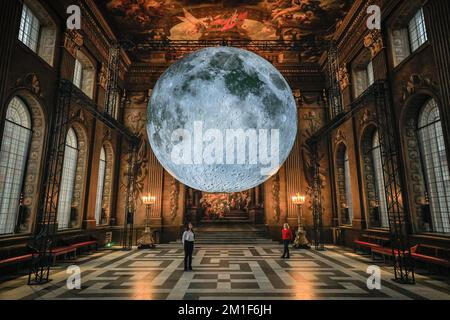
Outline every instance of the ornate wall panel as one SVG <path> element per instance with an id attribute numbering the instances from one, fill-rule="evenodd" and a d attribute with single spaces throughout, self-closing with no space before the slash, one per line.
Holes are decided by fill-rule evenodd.
<path id="1" fill-rule="evenodd" d="M 24 100 L 30 110 L 32 121 L 32 135 L 24 183 L 23 190 L 23 205 L 26 207 L 27 211 L 26 217 L 23 217 L 22 222 L 19 226 L 19 232 L 30 232 L 32 229 L 32 224 L 37 213 L 39 194 L 39 184 L 41 181 L 40 177 L 42 173 L 42 160 L 44 151 L 43 147 L 46 135 L 47 124 L 43 109 L 43 108 L 37 99 L 27 91 L 21 90 L 15 93 Z"/>
<path id="2" fill-rule="evenodd" d="M 138 151 L 137 176 L 137 192 L 136 196 L 137 210 L 134 223 L 140 225 L 144 224 L 146 209 L 142 201 L 142 197 L 149 194 L 156 197 L 156 203 L 152 208 L 152 223 L 160 223 L 162 217 L 163 189 L 163 182 L 164 170 L 153 153 L 148 142 L 146 129 L 147 115 L 147 93 L 140 92 L 136 93 L 131 93 L 128 98 L 128 102 L 124 112 L 124 121 L 126 126 L 135 134 L 143 139 Z M 127 161 L 126 150 L 122 150 L 120 174 L 120 182 L 122 193 L 126 185 Z M 118 220 L 123 222 L 124 208 L 123 200 L 119 200 L 119 205 Z"/>
<path id="3" fill-rule="evenodd" d="M 70 125 L 74 130 L 77 136 L 78 142 L 78 156 L 76 172 L 75 179 L 75 183 L 72 201 L 72 207 L 76 209 L 76 215 L 78 216 L 74 217 L 72 227 L 77 228 L 81 227 L 81 223 L 83 218 L 84 206 L 85 196 L 85 189 L 87 178 L 87 172 L 89 148 L 88 138 L 85 125 L 79 121 L 81 119 L 76 119 L 78 120 L 74 122 Z M 91 217 L 87 217 L 88 220 Z"/>

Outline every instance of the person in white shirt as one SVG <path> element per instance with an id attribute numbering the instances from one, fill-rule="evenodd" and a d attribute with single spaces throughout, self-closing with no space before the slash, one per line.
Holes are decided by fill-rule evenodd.
<path id="1" fill-rule="evenodd" d="M 195 235 L 192 223 L 189 223 L 187 228 L 182 237 L 182 241 L 184 248 L 185 253 L 184 266 L 184 270 L 187 271 L 192 271 L 192 258 L 194 249 Z"/>

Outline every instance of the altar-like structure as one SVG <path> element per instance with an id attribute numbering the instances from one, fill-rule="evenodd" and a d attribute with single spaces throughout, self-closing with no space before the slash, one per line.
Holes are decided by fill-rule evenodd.
<path id="1" fill-rule="evenodd" d="M 209 193 L 203 192 L 189 188 L 186 189 L 186 213 L 185 220 L 194 222 L 198 224 L 205 223 L 217 223 L 219 222 L 238 223 L 248 222 L 246 223 L 264 224 L 264 214 L 263 210 L 264 204 L 262 186 L 250 190 L 234 193 Z"/>

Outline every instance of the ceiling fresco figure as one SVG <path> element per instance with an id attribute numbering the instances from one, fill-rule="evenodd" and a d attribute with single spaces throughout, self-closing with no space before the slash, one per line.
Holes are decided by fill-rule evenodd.
<path id="1" fill-rule="evenodd" d="M 248 11 L 238 12 L 238 10 L 224 13 L 214 16 L 210 16 L 202 18 L 197 18 L 183 7 L 184 17 L 177 17 L 183 22 L 174 26 L 170 31 L 169 39 L 174 40 L 195 40 L 217 38 L 238 38 L 255 40 L 260 39 L 277 40 L 276 30 L 272 25 L 268 25 L 252 19 L 248 19 Z M 235 36 L 227 37 L 227 32 Z"/>
<path id="2" fill-rule="evenodd" d="M 327 40 L 334 30 L 334 26 L 341 20 L 349 9 L 353 1 L 349 0 L 264 0 L 242 1 L 219 1 L 147 0 L 98 0 L 99 5 L 106 13 L 108 18 L 118 22 L 121 27 L 117 32 L 123 38 L 139 42 L 157 40 L 215 40 L 219 39 L 240 40 L 269 40 L 302 41 L 303 55 L 304 61 L 313 62 L 317 61 L 321 51 L 320 44 Z"/>

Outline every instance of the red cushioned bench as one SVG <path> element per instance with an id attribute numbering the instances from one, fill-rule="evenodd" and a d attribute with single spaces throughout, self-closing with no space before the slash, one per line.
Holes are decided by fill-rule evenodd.
<path id="1" fill-rule="evenodd" d="M 53 249 L 52 252 L 53 262 L 55 265 L 57 257 L 62 256 L 66 257 L 65 258 L 69 255 L 73 255 L 74 258 L 76 258 L 76 255 L 80 249 L 85 248 L 89 248 L 95 247 L 96 250 L 98 250 L 98 242 L 94 240 L 95 241 L 88 241 L 77 243 L 70 245 Z"/>
<path id="2" fill-rule="evenodd" d="M 434 256 L 429 253 L 423 252 L 424 250 L 429 249 L 437 249 L 437 247 L 432 247 L 425 245 L 418 245 L 416 250 L 412 253 L 412 257 L 414 260 L 422 262 L 426 264 L 430 272 L 431 270 L 430 266 L 433 265 L 446 268 L 448 272 L 449 270 L 450 272 L 450 261 L 447 259 L 438 256 Z M 433 250 L 434 255 L 438 255 L 438 250 Z"/>
<path id="3" fill-rule="evenodd" d="M 61 256 L 63 256 L 66 258 L 70 255 L 72 255 L 74 259 L 79 249 L 83 248 L 87 248 L 91 249 L 91 248 L 95 247 L 95 250 L 98 250 L 98 241 L 86 241 L 71 245 L 55 248 L 51 252 L 51 256 L 53 260 L 53 264 L 56 264 L 56 259 Z M 27 254 L 19 256 L 8 258 L 0 260 L 0 268 L 5 267 L 11 265 L 22 263 L 32 260 L 34 254 Z"/>
<path id="4" fill-rule="evenodd" d="M 68 246 L 64 247 L 61 247 L 52 249 L 51 251 L 51 255 L 53 259 L 53 264 L 56 264 L 56 261 L 57 257 L 64 256 L 66 259 L 67 257 L 67 256 L 72 254 L 74 258 L 76 258 L 76 254 L 77 248 L 73 246 Z"/>
<path id="5" fill-rule="evenodd" d="M 72 247 L 75 247 L 77 249 L 85 248 L 92 249 L 90 248 L 95 247 L 95 250 L 98 250 L 98 242 L 94 240 L 95 241 L 89 241 L 73 244 Z"/>
<path id="6" fill-rule="evenodd" d="M 3 267 L 10 265 L 12 265 L 29 261 L 32 259 L 32 254 L 25 254 L 27 255 L 23 255 L 15 257 L 9 258 L 2 260 L 0 260 L 0 268 Z"/>
<path id="7" fill-rule="evenodd" d="M 364 241 L 356 240 L 355 239 L 354 244 L 355 252 L 357 247 L 369 249 L 373 259 L 375 260 L 375 255 L 379 255 L 383 257 L 384 262 L 386 262 L 386 258 L 388 258 L 392 257 L 392 248 Z M 411 250 L 415 252 L 416 248 L 417 247 L 413 247 Z M 398 254 L 400 253 L 396 252 L 396 256 L 400 255 Z"/>
<path id="8" fill-rule="evenodd" d="M 353 243 L 354 245 L 354 249 L 356 253 L 357 248 L 363 248 L 367 249 L 371 252 L 373 249 L 382 248 L 384 248 L 380 245 L 364 241 L 359 240 L 355 240 Z"/>
<path id="9" fill-rule="evenodd" d="M 386 255 L 388 255 L 392 252 L 390 248 L 384 247 L 378 244 L 376 244 L 364 241 L 359 240 L 355 240 L 354 243 L 354 251 L 356 252 L 358 247 L 359 248 L 363 248 L 368 250 L 372 256 L 372 257 L 375 261 L 375 254 L 380 254 L 383 258 L 385 262 L 386 260 Z"/>
<path id="10" fill-rule="evenodd" d="M 392 248 L 388 247 L 381 247 L 372 249 L 372 257 L 375 258 L 374 255 L 378 254 L 378 255 L 382 256 L 383 259 L 386 264 L 386 258 L 390 259 L 392 256 L 392 252 L 393 254 Z M 395 253 L 396 257 L 399 256 L 399 252 L 397 249 Z"/>
<path id="11" fill-rule="evenodd" d="M 426 263 L 428 267 L 431 265 L 436 265 L 450 269 L 450 261 L 446 259 L 432 256 L 421 253 L 419 253 L 421 245 L 417 245 L 411 248 L 411 256 L 414 260 L 419 261 Z M 357 240 L 358 241 L 354 241 L 354 245 L 363 248 L 370 249 L 373 258 L 375 258 L 374 255 L 381 255 L 386 263 L 386 258 L 392 258 L 392 248 L 386 247 L 371 243 Z M 394 254 L 397 256 L 399 255 L 398 251 Z"/>
<path id="12" fill-rule="evenodd" d="M 413 253 L 412 256 L 415 260 L 421 261 L 427 263 L 427 264 L 431 264 L 438 265 L 443 267 L 450 268 L 450 261 L 445 259 L 434 257 L 416 253 Z"/>

